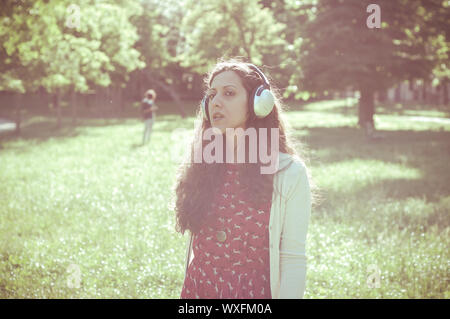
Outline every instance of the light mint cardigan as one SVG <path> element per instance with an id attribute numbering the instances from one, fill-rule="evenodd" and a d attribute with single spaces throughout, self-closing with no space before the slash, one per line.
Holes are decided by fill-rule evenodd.
<path id="1" fill-rule="evenodd" d="M 311 210 L 311 199 L 310 184 L 305 164 L 296 156 L 280 152 L 278 169 L 274 177 L 274 191 L 272 197 L 272 202 L 269 225 L 270 278 L 271 294 L 273 299 L 303 298 L 306 284 L 306 266 L 307 262 L 306 251 L 306 239 Z M 189 234 L 187 242 L 185 269 L 193 258 L 192 245 L 193 235 Z"/>

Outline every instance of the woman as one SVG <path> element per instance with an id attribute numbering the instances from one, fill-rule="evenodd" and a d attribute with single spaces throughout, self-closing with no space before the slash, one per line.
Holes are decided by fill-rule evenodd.
<path id="1" fill-rule="evenodd" d="M 186 161 L 180 168 L 176 186 L 176 196 L 177 230 L 183 234 L 187 229 L 190 233 L 187 246 L 185 279 L 180 298 L 302 298 L 305 290 L 306 268 L 305 243 L 311 208 L 311 194 L 308 173 L 305 165 L 296 153 L 293 144 L 288 137 L 285 125 L 281 119 L 281 105 L 273 87 L 257 67 L 237 60 L 230 60 L 217 63 L 206 80 L 208 92 L 204 99 L 198 116 L 203 119 L 197 129 L 191 149 L 191 159 L 196 145 L 206 148 L 202 133 L 212 127 L 224 134 L 227 128 L 255 128 L 258 133 L 259 128 L 278 129 L 278 165 L 276 173 L 262 175 L 260 158 L 254 163 L 211 163 Z M 249 145 L 235 145 L 234 150 L 224 143 L 224 159 L 226 154 L 244 148 L 246 153 L 246 161 L 249 154 Z M 270 136 L 263 142 L 269 144 L 272 140 Z M 270 145 L 261 144 L 267 149 L 271 149 Z"/>

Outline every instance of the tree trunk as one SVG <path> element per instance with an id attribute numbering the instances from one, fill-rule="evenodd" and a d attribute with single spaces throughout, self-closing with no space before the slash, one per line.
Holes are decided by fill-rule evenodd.
<path id="1" fill-rule="evenodd" d="M 57 127 L 59 130 L 62 126 L 62 112 L 60 102 L 60 92 L 61 91 L 57 90 L 53 98 L 54 106 L 56 111 L 57 119 Z"/>
<path id="2" fill-rule="evenodd" d="M 123 116 L 121 115 L 123 114 L 125 109 L 123 101 L 123 98 L 122 89 L 120 85 L 119 84 L 116 88 L 116 95 L 115 93 L 116 103 L 117 103 L 119 116 Z"/>
<path id="3" fill-rule="evenodd" d="M 47 112 L 48 110 L 48 106 L 49 102 L 48 99 L 48 95 L 47 91 L 42 88 L 37 92 L 38 96 L 39 102 L 38 100 L 39 107 L 44 107 Z"/>
<path id="4" fill-rule="evenodd" d="M 108 117 L 111 117 L 111 114 L 117 114 L 117 107 L 115 104 L 114 92 L 115 92 L 112 86 L 112 85 L 105 88 L 104 89 L 104 99 L 106 103 L 101 107 L 106 108 L 105 111 L 107 111 Z"/>
<path id="5" fill-rule="evenodd" d="M 359 115 L 358 124 L 365 132 L 370 134 L 375 129 L 373 117 L 375 108 L 374 105 L 374 90 L 370 87 L 364 87 L 359 90 L 361 95 L 359 103 Z"/>
<path id="6" fill-rule="evenodd" d="M 444 106 L 448 106 L 449 102 L 448 97 L 448 81 L 449 83 L 448 79 L 445 79 L 443 83 L 443 102 Z"/>
<path id="7" fill-rule="evenodd" d="M 104 94 L 105 89 L 102 87 L 100 87 L 98 86 L 93 94 L 94 94 L 93 99 L 95 104 L 94 105 L 93 109 L 95 116 L 99 116 L 102 112 L 104 106 L 105 96 L 105 92 Z"/>
<path id="8" fill-rule="evenodd" d="M 137 82 L 138 93 L 139 97 L 138 97 L 140 102 L 141 98 L 142 100 L 145 91 L 145 87 L 144 89 L 143 84 L 145 81 L 145 77 L 144 72 L 139 72 L 139 78 Z"/>
<path id="9" fill-rule="evenodd" d="M 418 89 L 417 82 L 414 82 L 413 91 L 413 99 L 414 101 L 418 101 L 419 99 L 419 94 L 420 96 Z"/>
<path id="10" fill-rule="evenodd" d="M 16 108 L 15 125 L 16 123 L 15 131 L 16 135 L 20 135 L 21 134 L 21 130 L 22 112 L 23 94 L 21 93 L 16 93 L 15 96 L 15 104 Z"/>
<path id="11" fill-rule="evenodd" d="M 422 89 L 422 102 L 426 103 L 427 101 L 427 83 L 428 85 L 427 81 L 424 80 L 423 82 Z"/>
<path id="12" fill-rule="evenodd" d="M 386 103 L 388 99 L 387 97 L 388 97 L 387 89 L 383 89 L 379 91 L 379 99 L 381 103 Z"/>
<path id="13" fill-rule="evenodd" d="M 395 89 L 395 95 L 394 99 L 395 103 L 400 103 L 401 101 L 401 87 L 399 83 Z"/>
<path id="14" fill-rule="evenodd" d="M 72 108 L 72 121 L 73 125 L 76 125 L 77 123 L 77 104 L 76 93 L 75 90 L 71 91 L 70 100 L 70 101 Z"/>

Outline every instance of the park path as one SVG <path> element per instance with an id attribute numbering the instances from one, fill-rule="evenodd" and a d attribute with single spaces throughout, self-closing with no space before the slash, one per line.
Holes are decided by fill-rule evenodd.
<path id="1" fill-rule="evenodd" d="M 7 131 L 11 131 L 15 130 L 16 126 L 16 124 L 15 123 L 5 119 L 1 119 L 0 117 L 0 133 Z"/>

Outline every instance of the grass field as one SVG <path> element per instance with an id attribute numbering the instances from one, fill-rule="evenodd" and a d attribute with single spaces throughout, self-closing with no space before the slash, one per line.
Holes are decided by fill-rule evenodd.
<path id="1" fill-rule="evenodd" d="M 193 117 L 183 119 L 168 112 L 158 115 L 150 145 L 139 147 L 143 127 L 139 119 L 96 119 L 82 118 L 74 127 L 68 117 L 62 129 L 56 131 L 54 119 L 46 115 L 34 114 L 25 120 L 21 139 L 4 133 L 0 138 L 0 298 L 178 298 L 183 283 L 185 238 L 174 231 L 174 212 L 169 208 L 177 164 L 175 150 L 184 145 L 173 132 L 183 133 L 178 128 L 193 129 Z M 356 107 L 346 107 L 341 100 L 291 107 L 287 117 L 296 137 L 309 148 L 311 176 L 320 189 L 323 199 L 312 211 L 307 243 L 308 267 L 305 298 L 450 298 L 449 280 L 450 258 L 450 126 L 449 113 L 438 109 L 421 109 L 417 107 L 399 113 L 396 107 L 380 107 L 374 121 L 386 138 L 369 143 L 356 127 Z"/>

